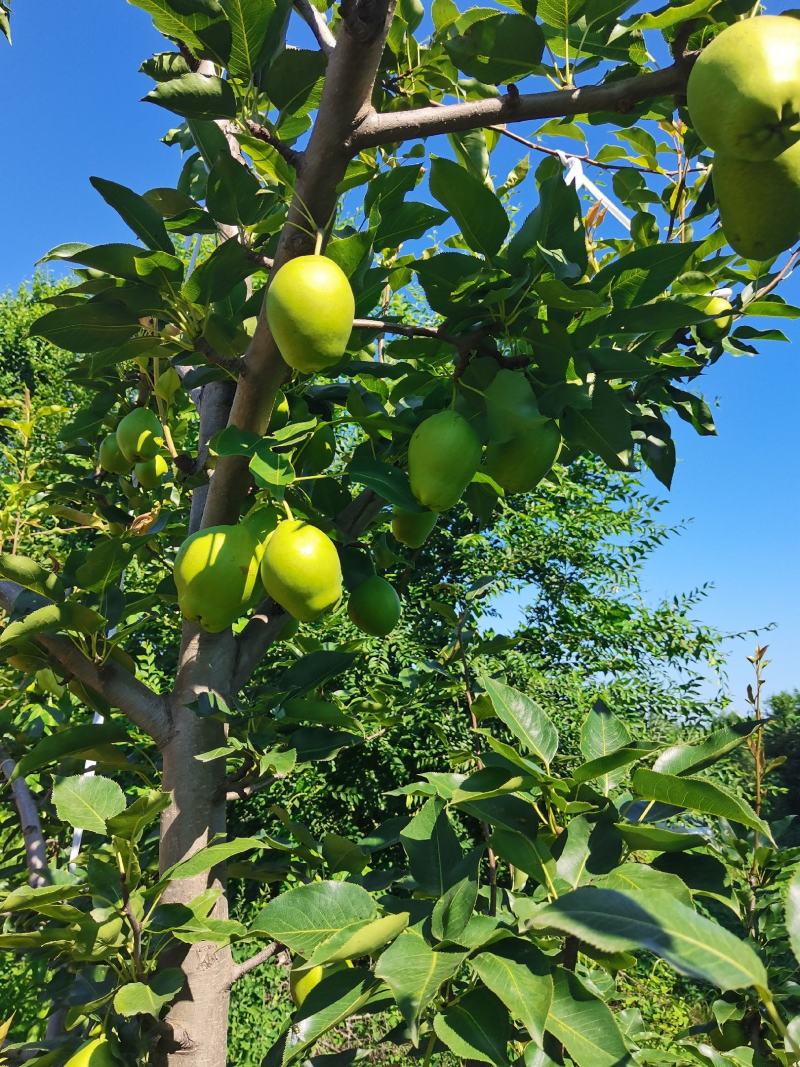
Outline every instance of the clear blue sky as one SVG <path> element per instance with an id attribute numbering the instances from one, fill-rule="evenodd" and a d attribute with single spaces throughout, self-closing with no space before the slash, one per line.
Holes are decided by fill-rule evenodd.
<path id="1" fill-rule="evenodd" d="M 137 72 L 140 61 L 162 45 L 145 14 L 120 0 L 81 0 L 81 4 L 65 4 L 63 0 L 20 0 L 14 8 L 14 48 L 0 43 L 0 141 L 3 146 L 1 175 L 4 222 L 0 260 L 0 292 L 31 276 L 35 260 L 50 247 L 68 239 L 95 242 L 130 239 L 122 223 L 88 185 L 92 173 L 123 182 L 138 190 L 176 183 L 178 151 L 161 145 L 160 138 L 171 123 L 165 111 L 139 102 L 151 83 Z M 796 458 L 800 327 L 790 325 L 792 345 L 764 344 L 758 358 L 724 359 L 705 378 L 705 395 L 717 403 L 718 439 L 699 438 L 681 422 L 675 427 L 680 460 L 666 514 L 667 522 L 691 521 L 686 533 L 658 551 L 646 569 L 646 587 L 653 599 L 711 581 L 715 587 L 701 612 L 704 620 L 729 633 L 775 622 L 778 628 L 767 636 L 772 654 L 768 691 L 800 685 L 800 567 L 800 478 Z M 734 690 L 740 694 L 750 676 L 744 658 L 753 642 L 738 642 L 731 646 L 730 674 Z M 800 272 L 782 291 L 787 299 L 800 304 Z"/>

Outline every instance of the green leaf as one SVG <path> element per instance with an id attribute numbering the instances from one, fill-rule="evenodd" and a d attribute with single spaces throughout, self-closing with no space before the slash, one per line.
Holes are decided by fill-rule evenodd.
<path id="1" fill-rule="evenodd" d="M 339 881 L 320 881 L 303 885 L 282 894 L 261 910 L 253 925 L 253 930 L 264 933 L 286 945 L 292 952 L 308 958 L 320 943 L 336 933 L 350 926 L 356 933 L 365 919 L 371 921 L 377 917 L 377 907 L 371 896 L 361 887 L 352 883 Z"/>
<path id="2" fill-rule="evenodd" d="M 433 1022 L 434 1031 L 441 1041 L 460 1058 L 492 1064 L 498 1067 L 506 1067 L 509 1063 L 507 1053 L 511 1030 L 508 1014 L 502 1002 L 488 990 L 478 988 L 467 993 L 455 1004 L 442 1013 L 435 1016 Z"/>
<path id="3" fill-rule="evenodd" d="M 468 246 L 475 251 L 491 257 L 499 250 L 509 229 L 509 222 L 500 200 L 489 188 L 464 168 L 449 160 L 437 157 L 432 160 L 429 185 L 432 195 L 443 205 L 456 221 Z"/>
<path id="4" fill-rule="evenodd" d="M 168 0 L 129 0 L 129 2 L 149 13 L 157 29 L 167 37 L 183 41 L 196 56 L 208 56 L 223 64 L 227 61 L 227 50 L 215 49 L 212 44 L 217 38 L 209 35 L 207 31 L 220 23 L 217 15 L 208 10 L 181 10 L 182 5 L 173 3 Z"/>
<path id="5" fill-rule="evenodd" d="M 12 779 L 26 776 L 67 756 L 79 754 L 95 748 L 100 745 L 128 739 L 128 731 L 122 723 L 87 724 L 68 728 L 42 739 L 20 759 L 13 772 Z"/>
<path id="6" fill-rule="evenodd" d="M 665 750 L 654 763 L 653 770 L 674 775 L 682 775 L 688 772 L 701 770 L 713 764 L 724 755 L 738 747 L 760 725 L 758 721 L 752 720 L 748 722 L 737 722 L 713 732 L 697 745 L 675 745 Z"/>
<path id="7" fill-rule="evenodd" d="M 303 692 L 316 688 L 347 670 L 354 662 L 356 657 L 355 653 L 323 649 L 311 652 L 301 658 L 279 676 L 275 682 L 275 689 L 295 696 Z"/>
<path id="8" fill-rule="evenodd" d="M 108 820 L 107 826 L 109 834 L 135 843 L 144 831 L 169 805 L 171 801 L 171 794 L 153 789 L 140 796 L 121 813 Z"/>
<path id="9" fill-rule="evenodd" d="M 633 441 L 631 433 L 630 415 L 616 392 L 605 382 L 597 380 L 592 392 L 592 403 L 590 408 L 568 408 L 561 419 L 561 427 L 569 443 L 575 443 L 583 446 L 599 456 L 614 470 L 630 470 L 631 464 Z"/>
<path id="10" fill-rule="evenodd" d="M 646 950 L 664 959 L 683 974 L 706 981 L 725 991 L 753 986 L 763 989 L 767 988 L 767 976 L 763 964 L 751 946 L 709 919 L 682 904 L 668 893 L 652 889 L 635 893 L 584 886 L 564 895 L 537 913 L 533 921 L 537 927 L 554 927 L 606 951 Z"/>
<path id="11" fill-rule="evenodd" d="M 457 941 L 464 931 L 474 911 L 478 893 L 479 864 L 485 849 L 480 845 L 465 856 L 452 876 L 453 882 L 435 904 L 431 918 L 431 932 L 437 940 Z"/>
<path id="12" fill-rule="evenodd" d="M 615 823 L 616 827 L 631 851 L 654 851 L 666 853 L 675 853 L 702 846 L 707 844 L 706 838 L 700 834 L 670 830 L 662 827 L 639 824 Z"/>
<path id="13" fill-rule="evenodd" d="M 614 1016 L 608 1006 L 588 990 L 576 975 L 557 967 L 553 973 L 553 998 L 545 1027 L 565 1048 L 578 1067 L 620 1067 L 630 1061 L 624 1041 Z"/>
<path id="14" fill-rule="evenodd" d="M 484 676 L 480 681 L 491 701 L 496 714 L 527 749 L 549 766 L 558 749 L 558 732 L 549 717 L 530 697 L 511 687 Z"/>
<path id="15" fill-rule="evenodd" d="M 585 719 L 581 729 L 580 744 L 581 752 L 587 761 L 595 760 L 608 755 L 629 744 L 631 737 L 623 721 L 608 708 L 602 700 L 597 700 Z"/>
<path id="16" fill-rule="evenodd" d="M 161 883 L 178 879 L 194 877 L 226 861 L 233 856 L 255 849 L 262 849 L 267 847 L 266 843 L 257 838 L 238 838 L 231 841 L 217 843 L 201 848 L 189 858 L 174 865 L 162 874 Z"/>
<path id="17" fill-rule="evenodd" d="M 238 284 L 261 268 L 255 263 L 241 243 L 235 237 L 222 242 L 211 254 L 208 258 L 199 264 L 190 275 L 183 287 L 183 293 L 189 301 L 202 305 L 221 300 Z"/>
<path id="18" fill-rule="evenodd" d="M 597 293 L 613 285 L 614 306 L 629 308 L 647 303 L 663 294 L 665 290 L 684 270 L 688 261 L 700 247 L 701 242 L 690 242 L 683 244 L 659 244 L 640 249 L 612 261 L 600 270 L 591 281 L 591 286 Z"/>
<path id="19" fill-rule="evenodd" d="M 768 839 L 772 839 L 768 824 L 758 817 L 748 804 L 720 786 L 701 779 L 663 774 L 640 767 L 633 776 L 632 789 L 640 797 L 701 813 L 727 819 L 763 833 Z"/>
<path id="20" fill-rule="evenodd" d="M 263 213 L 265 202 L 259 195 L 261 187 L 258 181 L 249 168 L 235 159 L 227 151 L 218 156 L 212 166 L 208 178 L 206 194 L 206 206 L 215 220 L 228 225 L 239 225 L 248 226 L 256 223 Z"/>
<path id="21" fill-rule="evenodd" d="M 618 778 L 612 773 L 652 753 L 652 746 L 641 747 L 628 747 L 620 749 L 607 755 L 580 765 L 572 771 L 573 780 L 577 783 L 581 783 L 598 779 L 602 779 L 600 787 L 605 796 Z"/>
<path id="22" fill-rule="evenodd" d="M 534 19 L 523 15 L 501 14 L 497 13 L 476 21 L 462 34 L 445 41 L 445 48 L 453 64 L 465 74 L 489 85 L 516 81 L 534 72 L 541 61 L 544 45 L 544 35 Z"/>
<path id="23" fill-rule="evenodd" d="M 165 1006 L 173 1001 L 183 987 L 185 979 L 183 974 L 178 968 L 164 969 L 153 977 L 149 984 L 138 982 L 125 984 L 117 990 L 113 1000 L 114 1009 L 122 1016 L 149 1015 L 157 1018 Z"/>
<path id="24" fill-rule="evenodd" d="M 644 863 L 627 862 L 592 882 L 601 888 L 616 889 L 627 891 L 641 891 L 643 895 L 652 890 L 669 893 L 688 908 L 694 907 L 691 893 L 685 883 L 677 875 L 657 870 Z"/>
<path id="25" fill-rule="evenodd" d="M 266 90 L 273 104 L 283 113 L 292 114 L 315 102 L 315 90 L 325 70 L 326 58 L 321 51 L 288 47 L 276 57 L 266 73 Z"/>
<path id="26" fill-rule="evenodd" d="M 41 906 L 56 903 L 64 902 L 80 895 L 82 891 L 79 885 L 70 885 L 56 884 L 38 887 L 23 885 L 13 891 L 0 902 L 0 912 L 7 913 L 22 910 L 38 911 Z"/>
<path id="27" fill-rule="evenodd" d="M 795 957 L 800 961 L 800 865 L 795 870 L 789 883 L 786 901 L 786 926 L 790 944 Z"/>
<path id="28" fill-rule="evenodd" d="M 441 897 L 453 883 L 454 873 L 462 859 L 462 851 L 456 835 L 448 819 L 444 802 L 438 798 L 430 798 L 401 832 L 400 841 L 408 856 L 410 872 L 423 891 L 435 897 Z"/>
<path id="29" fill-rule="evenodd" d="M 644 13 L 635 17 L 626 27 L 630 30 L 663 30 L 679 24 L 704 13 L 713 6 L 716 0 L 691 0 L 691 2 L 681 5 L 669 4 L 659 11 L 652 13 Z"/>
<path id="30" fill-rule="evenodd" d="M 277 495 L 281 496 L 283 488 L 295 481 L 295 471 L 291 461 L 285 454 L 275 452 L 263 441 L 258 444 L 248 465 L 258 485 L 263 488 L 267 488 L 273 491 L 281 490 Z"/>
<path id="31" fill-rule="evenodd" d="M 62 604 L 48 604 L 31 612 L 23 618 L 8 624 L 0 636 L 0 646 L 22 640 L 29 640 L 41 634 L 62 632 L 95 633 L 103 627 L 105 620 L 94 610 L 72 601 L 68 601 Z"/>
<path id="32" fill-rule="evenodd" d="M 566 30 L 581 16 L 586 7 L 586 0 L 539 0 L 536 11 L 539 18 L 548 25 L 556 29 Z"/>
<path id="33" fill-rule="evenodd" d="M 160 214 L 146 199 L 127 187 L 112 181 L 93 176 L 89 181 L 103 198 L 120 216 L 126 224 L 144 243 L 148 248 L 174 254 L 174 247 Z"/>
<path id="34" fill-rule="evenodd" d="M 380 957 L 375 968 L 375 976 L 387 983 L 394 996 L 401 1014 L 412 1029 L 412 1033 L 416 1035 L 418 1020 L 423 1010 L 436 995 L 443 983 L 455 975 L 465 958 L 467 953 L 445 950 L 437 951 L 431 948 L 416 928 L 404 930 L 392 944 Z"/>
<path id="35" fill-rule="evenodd" d="M 403 509 L 417 512 L 422 510 L 411 492 L 407 473 L 403 470 L 359 453 L 351 460 L 348 470 L 351 479 L 374 491 L 390 504 Z"/>
<path id="36" fill-rule="evenodd" d="M 247 82 L 258 68 L 260 56 L 264 43 L 268 26 L 275 10 L 275 5 L 269 0 L 221 0 L 231 28 L 231 45 L 228 69 L 231 75 Z"/>
<path id="37" fill-rule="evenodd" d="M 235 96 L 230 83 L 216 76 L 206 76 L 196 73 L 189 73 L 159 84 L 144 97 L 144 101 L 156 104 L 172 112 L 187 118 L 202 119 L 235 118 L 237 105 Z"/>
<path id="38" fill-rule="evenodd" d="M 132 545 L 116 539 L 110 539 L 100 543 L 88 553 L 83 563 L 77 569 L 75 573 L 78 584 L 84 589 L 100 592 L 116 581 L 133 558 L 134 550 Z"/>
<path id="39" fill-rule="evenodd" d="M 53 800 L 59 818 L 75 828 L 91 831 L 101 834 L 105 834 L 107 821 L 125 809 L 125 799 L 121 788 L 117 783 L 105 777 L 77 775 L 62 780 L 53 788 Z"/>
<path id="40" fill-rule="evenodd" d="M 12 581 L 49 599 L 56 600 L 63 600 L 64 592 L 63 583 L 58 575 L 48 570 L 29 557 L 7 553 L 0 553 L 0 577 Z"/>
<path id="41" fill-rule="evenodd" d="M 493 945 L 470 960 L 470 965 L 484 984 L 503 1001 L 512 1016 L 523 1024 L 536 1044 L 542 1044 L 545 1026 L 553 995 L 553 985 L 550 969 L 551 964 L 540 950 L 530 942 L 519 938 L 508 938 Z"/>
<path id="42" fill-rule="evenodd" d="M 372 956 L 393 940 L 407 927 L 410 916 L 408 912 L 402 912 L 395 914 L 389 914 L 376 919 L 367 919 L 338 931 L 319 943 L 306 962 L 309 967 L 331 962 L 356 959 L 367 956 Z"/>
<path id="43" fill-rule="evenodd" d="M 387 207 L 375 234 L 374 243 L 377 249 L 395 248 L 405 241 L 421 238 L 431 227 L 440 225 L 448 219 L 448 213 L 431 205 L 412 201 L 393 203 Z"/>
<path id="44" fill-rule="evenodd" d="M 286 1046 L 282 1062 L 285 1067 L 303 1057 L 307 1051 L 324 1033 L 358 1012 L 371 999 L 376 983 L 369 971 L 354 968 L 335 972 L 327 976 L 309 993 L 295 1017 L 295 1040 Z"/>
<path id="45" fill-rule="evenodd" d="M 69 307 L 55 309 L 37 319 L 30 331 L 32 336 L 39 336 L 68 351 L 77 352 L 95 352 L 121 345 L 142 329 L 137 317 L 122 303 L 99 299 L 82 301 Z"/>

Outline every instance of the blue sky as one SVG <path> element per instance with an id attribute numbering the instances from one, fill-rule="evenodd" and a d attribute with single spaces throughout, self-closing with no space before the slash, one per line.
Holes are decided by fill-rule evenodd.
<path id="1" fill-rule="evenodd" d="M 159 142 L 170 123 L 165 111 L 138 102 L 152 83 L 137 72 L 140 61 L 162 46 L 145 13 L 118 0 L 83 0 L 77 5 L 59 0 L 20 0 L 14 11 L 14 48 L 0 44 L 0 142 L 4 146 L 0 179 L 4 209 L 0 271 L 0 292 L 31 276 L 35 260 L 53 245 L 70 240 L 97 242 L 130 239 L 122 223 L 91 188 L 87 177 L 94 174 L 120 181 L 138 190 L 176 183 L 179 155 Z M 764 344 L 758 358 L 724 358 L 705 377 L 705 397 L 714 404 L 719 438 L 699 438 L 681 422 L 675 426 L 679 463 L 664 519 L 671 524 L 690 519 L 687 531 L 657 552 L 645 571 L 645 587 L 653 599 L 709 582 L 715 584 L 701 612 L 703 620 L 731 633 L 775 622 L 778 628 L 766 636 L 771 653 L 767 692 L 800 685 L 800 570 L 799 566 L 800 480 L 796 458 L 800 326 L 790 324 L 791 345 Z M 753 640 L 731 644 L 730 677 L 737 698 L 750 678 L 745 659 Z M 800 272 L 781 291 L 788 300 L 800 304 Z"/>

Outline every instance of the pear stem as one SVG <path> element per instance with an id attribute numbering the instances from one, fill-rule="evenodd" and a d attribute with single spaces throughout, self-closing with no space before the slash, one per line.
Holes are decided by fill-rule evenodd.
<path id="1" fill-rule="evenodd" d="M 314 254 L 315 256 L 319 256 L 321 254 L 323 239 L 324 241 L 324 232 L 322 229 L 318 229 L 316 234 Z"/>
<path id="2" fill-rule="evenodd" d="M 285 498 L 282 501 L 283 508 L 289 521 L 294 521 L 294 517 L 290 507 L 288 503 Z"/>

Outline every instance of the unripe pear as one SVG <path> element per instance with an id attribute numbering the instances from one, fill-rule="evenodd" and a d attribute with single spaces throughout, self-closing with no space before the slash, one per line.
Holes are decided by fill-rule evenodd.
<path id="1" fill-rule="evenodd" d="M 320 965 L 303 970 L 294 967 L 290 972 L 290 994 L 296 1006 L 300 1008 L 307 997 L 316 986 L 326 977 L 344 969 L 353 967 L 352 961 L 348 960 L 338 962 L 324 966 Z"/>
<path id="2" fill-rule="evenodd" d="M 169 469 L 169 465 L 163 455 L 157 454 L 150 459 L 136 463 L 133 468 L 140 487 L 147 489 L 153 489 L 157 488 Z"/>
<path id="3" fill-rule="evenodd" d="M 693 67 L 687 84 L 687 104 L 693 124 L 702 141 L 710 148 L 730 158 L 758 162 L 775 159 L 800 139 L 800 19 L 781 15 L 747 18 L 728 26 L 701 53 Z"/>
<path id="4" fill-rule="evenodd" d="M 269 424 L 269 430 L 273 431 L 281 429 L 288 423 L 290 416 L 290 409 L 288 399 L 283 391 L 279 390 L 275 398 Z"/>
<path id="5" fill-rule="evenodd" d="M 269 327 L 285 362 L 295 370 L 306 373 L 324 370 L 338 363 L 344 353 L 351 333 L 355 307 L 354 296 L 346 275 L 331 259 L 316 254 L 291 259 L 278 270 L 267 291 L 266 312 Z"/>
<path id="6" fill-rule="evenodd" d="M 420 548 L 428 539 L 438 520 L 438 515 L 432 511 L 411 512 L 395 507 L 392 518 L 391 526 L 392 532 L 397 541 L 406 546 L 413 549 Z"/>
<path id="7" fill-rule="evenodd" d="M 486 390 L 486 401 L 489 436 L 492 443 L 501 444 L 524 432 L 541 419 L 534 392 L 524 372 L 520 370 L 501 369 Z"/>
<path id="8" fill-rule="evenodd" d="M 111 1051 L 110 1045 L 106 1036 L 102 1035 L 84 1044 L 66 1063 L 64 1067 L 117 1067 L 117 1062 Z"/>
<path id="9" fill-rule="evenodd" d="M 433 512 L 442 512 L 456 504 L 478 469 L 481 455 L 481 444 L 475 432 L 465 418 L 451 409 L 437 413 L 424 420 L 412 434 L 408 451 L 408 471 L 412 493 L 422 505 Z"/>
<path id="10" fill-rule="evenodd" d="M 122 475 L 129 473 L 131 466 L 131 462 L 127 460 L 120 449 L 115 432 L 104 437 L 100 444 L 98 461 L 101 468 L 107 472 Z"/>
<path id="11" fill-rule="evenodd" d="M 180 609 L 185 618 L 198 623 L 207 632 L 220 632 L 228 628 L 243 614 L 255 589 L 263 547 L 247 523 L 236 525 L 222 525 L 201 530 L 190 536 L 181 546 L 175 560 L 174 575 Z"/>
<path id="12" fill-rule="evenodd" d="M 553 466 L 561 447 L 561 435 L 554 421 L 540 417 L 538 424 L 516 437 L 501 444 L 490 443 L 487 449 L 485 470 L 507 493 L 529 492 L 537 485 Z"/>
<path id="13" fill-rule="evenodd" d="M 117 427 L 116 433 L 117 443 L 122 454 L 131 464 L 151 459 L 163 444 L 163 429 L 155 413 L 147 408 L 137 407 L 122 418 Z"/>
<path id="14" fill-rule="evenodd" d="M 775 159 L 767 162 L 753 163 L 730 159 L 720 154 L 715 157 L 712 177 L 723 229 L 726 239 L 733 249 L 747 260 L 770 260 L 793 245 L 800 235 L 800 141 Z"/>
<path id="15" fill-rule="evenodd" d="M 180 388 L 181 380 L 179 375 L 175 368 L 169 366 L 159 374 L 156 380 L 154 390 L 156 395 L 161 399 L 167 403 L 171 403 L 174 396 Z"/>
<path id="16" fill-rule="evenodd" d="M 401 613 L 401 601 L 393 586 L 379 575 L 372 575 L 353 590 L 348 603 L 348 614 L 352 622 L 362 631 L 373 636 L 380 637 L 388 635 L 398 623 Z"/>
<path id="17" fill-rule="evenodd" d="M 261 562 L 261 576 L 267 594 L 296 619 L 305 622 L 312 621 L 339 602 L 342 594 L 342 572 L 338 554 L 332 541 L 318 528 L 304 521 L 291 519 L 283 521 L 267 541 Z"/>
<path id="18" fill-rule="evenodd" d="M 701 308 L 706 314 L 713 317 L 709 321 L 701 323 L 696 326 L 696 334 L 704 341 L 713 343 L 722 339 L 729 333 L 733 321 L 732 316 L 733 306 L 727 299 L 719 296 L 711 296 L 704 301 Z"/>

